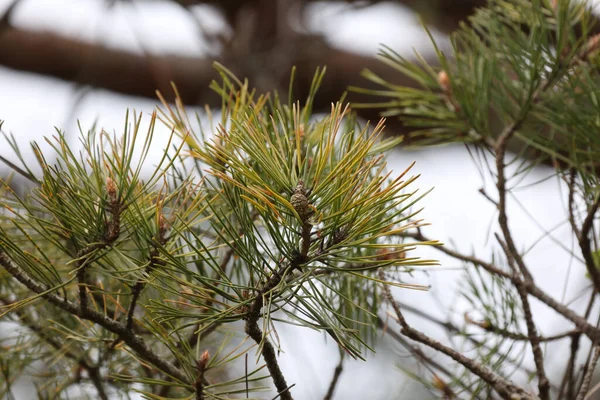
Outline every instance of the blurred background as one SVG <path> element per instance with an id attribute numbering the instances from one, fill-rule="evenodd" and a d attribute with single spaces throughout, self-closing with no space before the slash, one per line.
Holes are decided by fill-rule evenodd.
<path id="1" fill-rule="evenodd" d="M 424 24 L 441 47 L 448 49 L 448 34 L 485 0 L 325 1 L 287 0 L 60 0 L 0 0 L 0 117 L 3 133 L 13 133 L 26 159 L 31 156 L 27 143 L 64 131 L 76 142 L 80 130 L 84 132 L 94 126 L 120 133 L 127 108 L 150 115 L 158 103 L 155 92 L 159 89 L 168 101 L 174 99 L 170 82 L 174 81 L 185 104 L 202 117 L 204 105 L 220 108 L 220 101 L 207 86 L 218 77 L 211 64 L 217 60 L 260 91 L 276 89 L 286 97 L 292 65 L 297 67 L 294 92 L 299 100 L 305 96 L 316 67 L 327 65 L 327 73 L 315 104 L 319 111 L 327 112 L 349 86 L 371 86 L 360 74 L 365 67 L 394 83 L 410 84 L 408 79 L 375 58 L 382 43 L 408 58 L 415 58 L 415 50 L 434 65 L 436 57 Z M 412 172 L 422 174 L 416 184 L 424 190 L 436 187 L 421 203 L 425 208 L 421 216 L 434 224 L 424 232 L 468 253 L 473 252 L 489 257 L 496 217 L 494 207 L 478 190 L 494 191 L 483 160 L 477 160 L 461 145 L 408 151 L 400 148 L 390 154 L 389 167 L 400 174 L 414 160 L 418 161 Z M 520 183 L 508 207 L 515 235 L 543 286 L 576 309 L 580 306 L 579 294 L 590 284 L 573 254 L 578 254 L 565 221 L 565 193 L 550 167 L 539 166 Z M 334 398 L 341 399 L 423 399 L 440 397 L 439 393 L 428 392 L 401 371 L 406 368 L 423 373 L 398 341 L 382 334 L 381 345 L 364 361 L 347 362 Z M 282 368 L 298 399 L 323 398 L 339 358 L 336 344 L 326 341 L 321 334 L 281 325 Z M 419 273 L 410 279 L 432 285 L 430 292 L 398 291 L 395 296 L 440 320 L 461 325 L 467 308 L 460 300 L 462 266 L 428 249 L 419 249 L 419 256 L 441 259 L 441 267 Z M 440 340 L 452 340 L 444 328 L 411 312 L 409 321 Z M 561 331 L 562 320 L 535 302 L 534 311 L 548 314 L 539 330 L 548 335 Z M 560 376 L 564 362 L 553 369 L 553 358 L 561 360 L 563 341 L 548 355 L 550 380 Z M 0 142 L 0 155 L 15 163 L 17 159 L 6 142 Z M 405 131 L 396 120 L 386 122 L 388 134 L 401 134 Z M 19 398 L 33 398 L 35 390 L 23 380 Z M 160 126 L 155 146 L 158 154 L 169 133 Z M 376 99 L 353 93 L 347 99 L 356 102 L 370 102 Z M 377 110 L 359 110 L 363 119 L 378 119 Z M 5 177 L 10 169 L 0 164 L 0 175 Z M 526 381 L 526 372 L 515 378 Z"/>

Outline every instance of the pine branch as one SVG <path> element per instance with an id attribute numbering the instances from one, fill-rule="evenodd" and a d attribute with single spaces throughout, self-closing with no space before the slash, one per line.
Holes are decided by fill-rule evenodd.
<path id="1" fill-rule="evenodd" d="M 493 372 L 486 367 L 467 357 L 455 350 L 438 342 L 410 326 L 405 319 L 400 309 L 395 301 L 387 284 L 383 284 L 384 295 L 389 304 L 391 304 L 401 328 L 401 333 L 414 340 L 443 353 L 462 365 L 487 383 L 499 394 L 505 398 L 509 399 L 517 396 L 522 399 L 529 399 L 534 400 L 536 397 L 511 382 L 506 380 Z M 382 280 L 385 277 L 381 276 Z"/>
<path id="2" fill-rule="evenodd" d="M 66 299 L 62 299 L 54 293 L 29 277 L 17 266 L 13 263 L 4 252 L 0 250 L 0 265 L 14 278 L 33 292 L 39 295 L 50 303 L 67 312 L 73 315 L 95 323 L 101 326 L 105 329 L 121 337 L 125 343 L 135 351 L 139 356 L 167 374 L 175 378 L 182 383 L 188 382 L 188 377 L 170 363 L 159 356 L 152 350 L 148 348 L 142 338 L 134 334 L 122 324 L 99 313 L 90 308 L 83 310 Z"/>
<path id="3" fill-rule="evenodd" d="M 278 364 L 275 350 L 268 338 L 264 336 L 258 324 L 258 320 L 260 319 L 265 297 L 271 295 L 273 290 L 279 285 L 285 274 L 293 268 L 291 264 L 290 266 L 281 268 L 274 272 L 270 279 L 266 283 L 259 291 L 246 316 L 245 332 L 255 341 L 261 350 L 261 353 L 273 380 L 278 393 L 282 400 L 293 400 L 292 396 L 290 392 L 284 376 Z"/>

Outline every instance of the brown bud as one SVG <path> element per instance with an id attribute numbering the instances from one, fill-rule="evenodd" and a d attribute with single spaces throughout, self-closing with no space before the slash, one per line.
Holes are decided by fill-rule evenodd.
<path id="1" fill-rule="evenodd" d="M 451 89 L 450 80 L 448 75 L 445 70 L 444 72 L 443 70 L 438 73 L 438 82 L 443 92 L 447 93 L 451 93 Z"/>
<path id="2" fill-rule="evenodd" d="M 198 361 L 198 369 L 203 371 L 205 369 L 208 362 L 210 358 L 210 355 L 208 351 L 209 350 L 205 350 L 200 357 L 200 358 Z"/>
<path id="3" fill-rule="evenodd" d="M 401 260 L 405 258 L 406 258 L 406 251 L 403 250 L 399 251 L 395 251 L 392 249 L 383 248 L 378 250 L 377 251 L 377 259 L 381 261 L 386 261 Z"/>
<path id="4" fill-rule="evenodd" d="M 466 323 L 478 326 L 484 329 L 488 330 L 492 328 L 492 326 L 491 322 L 487 319 L 483 321 L 477 321 L 471 318 L 467 312 L 465 312 L 464 315 L 464 319 Z"/>
<path id="5" fill-rule="evenodd" d="M 167 220 L 161 212 L 158 217 L 158 233 L 159 239 L 162 243 L 163 242 L 165 241 L 166 231 L 168 230 L 169 224 Z"/>
<path id="6" fill-rule="evenodd" d="M 114 181 L 111 177 L 107 177 L 106 180 L 106 188 L 109 198 L 112 202 L 116 201 L 117 194 L 117 190 L 116 185 Z"/>
<path id="7" fill-rule="evenodd" d="M 299 181 L 295 189 L 293 194 L 290 199 L 290 202 L 302 220 L 305 221 L 311 216 L 312 212 L 308 199 L 306 196 L 306 192 L 303 181 Z"/>

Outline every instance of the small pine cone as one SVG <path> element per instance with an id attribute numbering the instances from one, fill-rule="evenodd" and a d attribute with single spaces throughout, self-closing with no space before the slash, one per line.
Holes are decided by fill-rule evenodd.
<path id="1" fill-rule="evenodd" d="M 299 182 L 294 191 L 294 194 L 290 197 L 290 202 L 302 220 L 305 221 L 309 218 L 312 213 L 308 199 L 306 196 L 306 192 L 302 181 Z"/>

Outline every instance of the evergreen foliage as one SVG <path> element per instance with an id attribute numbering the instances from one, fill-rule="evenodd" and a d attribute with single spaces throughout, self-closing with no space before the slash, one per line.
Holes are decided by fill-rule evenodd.
<path id="1" fill-rule="evenodd" d="M 446 247 L 439 249 L 464 263 L 466 269 L 462 294 L 476 316 L 465 315 L 465 326 L 445 325 L 446 329 L 462 335 L 466 344 L 474 347 L 474 354 L 461 353 L 460 349 L 433 342 L 407 324 L 400 307 L 395 309 L 403 333 L 415 340 L 446 354 L 456 362 L 452 371 L 434 367 L 433 377 L 418 378 L 446 398 L 551 398 L 586 399 L 599 389 L 590 389 L 591 378 L 600 356 L 597 321 L 593 318 L 593 306 L 599 292 L 597 212 L 600 205 L 598 165 L 600 114 L 598 103 L 600 76 L 598 52 L 600 39 L 591 5 L 586 2 L 563 0 L 489 0 L 487 7 L 479 9 L 451 36 L 449 49 L 434 44 L 439 63 L 433 66 L 417 53 L 415 63 L 385 47 L 380 54 L 381 61 L 413 80 L 414 86 L 402 86 L 384 80 L 368 70 L 363 76 L 380 86 L 380 90 L 352 89 L 384 99 L 379 102 L 352 105 L 356 107 L 379 107 L 385 116 L 399 119 L 411 129 L 408 142 L 415 146 L 463 143 L 472 151 L 483 175 L 492 177 L 497 194 L 482 193 L 497 208 L 498 214 L 495 236 L 498 248 L 488 261 L 474 255 L 462 254 Z M 557 245 L 569 252 L 575 263 L 583 265 L 592 286 L 580 294 L 589 300 L 587 308 L 577 309 L 556 299 L 557 294 L 546 292 L 532 272 L 541 268 L 528 259 L 524 244 L 516 242 L 510 227 L 507 206 L 527 173 L 540 163 L 551 165 L 566 191 L 564 221 L 578 246 L 576 250 L 559 241 Z M 543 316 L 533 314 L 529 302 L 534 297 L 569 321 L 567 330 L 557 335 L 544 336 L 536 327 Z M 548 360 L 557 342 L 570 339 L 570 351 L 565 354 L 561 380 L 552 382 L 547 374 Z M 533 356 L 534 369 L 528 369 L 525 354 Z M 527 386 L 517 372 L 524 373 L 533 385 Z M 427 238 L 419 233 L 411 236 L 422 241 Z M 547 231 L 545 237 L 552 239 L 552 232 Z"/>
<path id="2" fill-rule="evenodd" d="M 381 300 L 379 294 L 382 282 L 411 289 L 427 289 L 404 283 L 401 273 L 416 266 L 435 264 L 409 256 L 415 244 L 400 239 L 403 232 L 422 225 L 413 208 L 419 197 L 409 168 L 397 175 L 385 171 L 383 152 L 395 145 L 398 139 L 381 139 L 382 126 L 360 127 L 348 108 L 337 102 L 328 116 L 316 118 L 310 108 L 324 71 L 317 72 L 311 94 L 304 104 L 282 100 L 275 94 L 259 95 L 219 66 L 223 82 L 212 86 L 223 98 L 221 121 L 206 134 L 193 127 L 181 103 L 165 106 L 151 117 L 147 132 L 141 131 L 142 115 L 127 117 L 122 135 L 91 131 L 82 137 L 80 151 L 60 132 L 48 140 L 55 154 L 44 154 L 33 144 L 42 175 L 34 174 L 26 161 L 18 170 L 35 184 L 27 196 L 18 196 L 3 182 L 0 247 L 2 319 L 15 322 L 16 334 L 3 338 L 0 396 L 9 396 L 11 385 L 20 375 L 33 375 L 40 398 L 66 397 L 72 385 L 88 383 L 96 388 L 91 397 L 126 396 L 134 390 L 149 398 L 229 398 L 263 389 L 270 374 L 281 399 L 291 399 L 291 391 L 277 363 L 277 322 L 323 331 L 353 358 L 362 358 L 374 340 Z M 172 130 L 169 146 L 160 160 L 147 160 L 158 118 Z M 230 364 L 243 363 L 247 352 L 260 353 L 265 364 L 234 376 Z M 43 364 L 44 373 L 35 372 Z"/>

